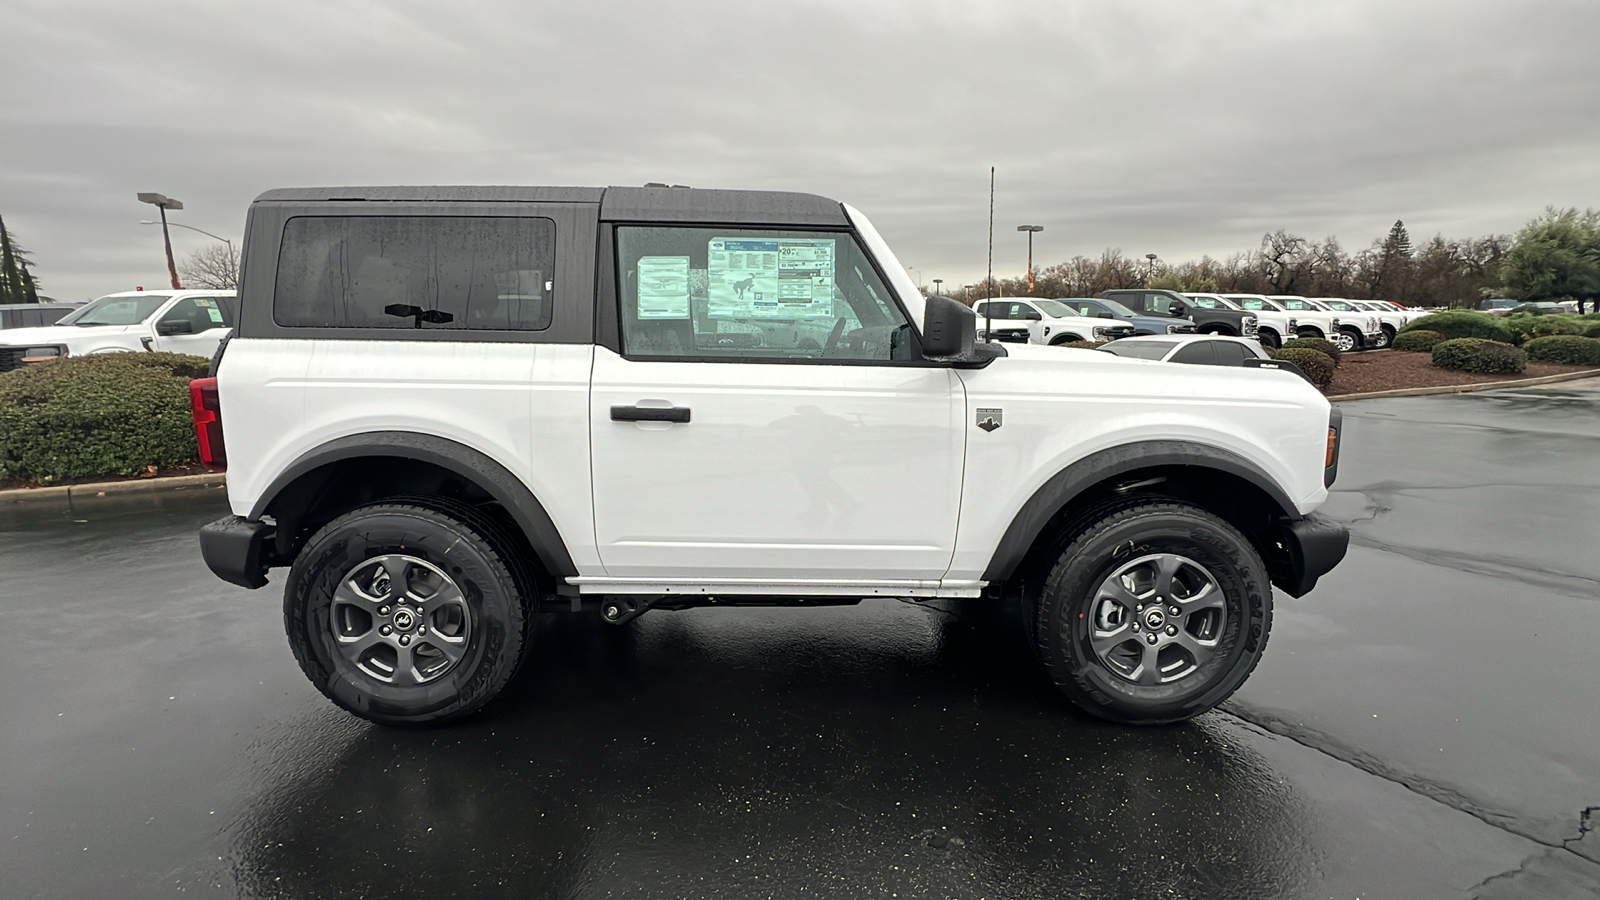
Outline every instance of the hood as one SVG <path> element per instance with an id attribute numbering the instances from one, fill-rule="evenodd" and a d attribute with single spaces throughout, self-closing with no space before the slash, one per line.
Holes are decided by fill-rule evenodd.
<path id="1" fill-rule="evenodd" d="M 70 344 L 76 339 L 98 334 L 113 334 L 125 332 L 137 326 L 110 325 L 98 326 L 57 326 L 48 326 L 0 330 L 0 346 L 36 346 L 56 344 Z"/>

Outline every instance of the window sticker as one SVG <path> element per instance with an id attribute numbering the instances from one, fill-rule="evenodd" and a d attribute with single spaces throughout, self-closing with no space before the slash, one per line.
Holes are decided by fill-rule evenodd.
<path id="1" fill-rule="evenodd" d="M 196 298 L 194 303 L 205 310 L 211 322 L 219 324 L 223 322 L 222 310 L 212 298 Z"/>
<path id="2" fill-rule="evenodd" d="M 753 239 L 713 238 L 708 243 L 708 314 L 713 318 L 792 318 L 833 317 L 835 238 L 793 238 Z"/>
<path id="3" fill-rule="evenodd" d="M 637 312 L 640 320 L 685 319 L 690 318 L 690 258 L 686 256 L 642 256 L 637 262 Z"/>

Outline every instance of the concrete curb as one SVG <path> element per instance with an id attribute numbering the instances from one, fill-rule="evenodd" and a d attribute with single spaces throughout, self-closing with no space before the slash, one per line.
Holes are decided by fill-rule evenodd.
<path id="1" fill-rule="evenodd" d="M 56 505 L 69 506 L 129 495 L 165 493 L 223 487 L 227 481 L 224 473 L 203 473 L 205 474 L 47 487 L 15 489 L 0 491 L 0 507 Z"/>
<path id="2" fill-rule="evenodd" d="M 1328 396 L 1328 400 L 1336 402 L 1367 399 L 1465 393 L 1496 389 L 1529 386 L 1600 377 L 1600 368 L 1586 371 L 1506 381 L 1368 392 Z"/>

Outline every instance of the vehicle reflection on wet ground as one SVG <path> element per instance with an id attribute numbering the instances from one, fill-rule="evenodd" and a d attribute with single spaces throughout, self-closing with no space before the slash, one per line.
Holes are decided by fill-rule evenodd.
<path id="1" fill-rule="evenodd" d="M 837 608 L 656 611 L 621 629 L 567 616 L 547 616 L 533 658 L 504 697 L 475 719 L 437 730 L 376 728 L 332 708 L 301 676 L 284 642 L 276 587 L 253 593 L 218 583 L 197 560 L 194 529 L 220 513 L 217 495 L 101 505 L 60 516 L 0 514 L 0 621 L 6 622 L 4 728 L 0 730 L 0 896 L 454 896 L 1537 897 L 1593 897 L 1600 870 L 1581 810 L 1600 804 L 1600 726 L 1592 714 L 1600 685 L 1585 636 L 1600 633 L 1590 535 L 1600 537 L 1588 460 L 1600 446 L 1600 395 L 1576 393 L 1370 401 L 1347 407 L 1346 458 L 1332 509 L 1356 529 L 1351 558 L 1306 599 L 1279 598 L 1276 630 L 1262 666 L 1227 709 L 1181 726 L 1133 730 L 1080 717 L 1052 692 L 1004 616 L 975 604 L 934 609 L 884 600 Z"/>

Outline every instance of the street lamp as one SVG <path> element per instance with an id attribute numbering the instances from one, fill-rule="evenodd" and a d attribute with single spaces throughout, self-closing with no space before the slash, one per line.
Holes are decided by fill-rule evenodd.
<path id="1" fill-rule="evenodd" d="M 159 193 L 139 192 L 136 198 L 141 202 L 147 203 L 157 206 L 161 211 L 161 219 L 166 257 L 169 273 L 171 287 L 176 290 L 181 288 L 173 256 L 167 224 L 166 213 L 167 209 L 180 210 L 184 208 L 182 202 Z"/>
<path id="2" fill-rule="evenodd" d="M 922 288 L 922 275 L 920 269 L 908 265 L 905 268 L 910 272 L 916 273 L 917 284 L 920 292 Z"/>
<path id="3" fill-rule="evenodd" d="M 1044 230 L 1044 227 L 1039 225 L 1019 225 L 1016 230 L 1028 233 L 1028 290 L 1031 295 L 1034 289 L 1034 272 L 1032 262 L 1032 246 L 1033 234 Z"/>
<path id="4" fill-rule="evenodd" d="M 174 227 L 178 227 L 197 232 L 217 240 L 221 241 L 227 245 L 231 254 L 233 250 L 233 246 L 230 240 L 195 227 L 186 225 L 181 223 L 167 223 Z M 138 224 L 145 225 L 163 224 L 153 220 L 141 220 Z"/>
<path id="5" fill-rule="evenodd" d="M 943 278 L 934 278 L 932 280 L 935 286 L 935 295 L 942 295 L 942 290 Z"/>
<path id="6" fill-rule="evenodd" d="M 1158 257 L 1156 253 L 1147 253 L 1146 258 L 1149 262 L 1147 277 L 1147 287 L 1153 278 L 1154 264 Z"/>

